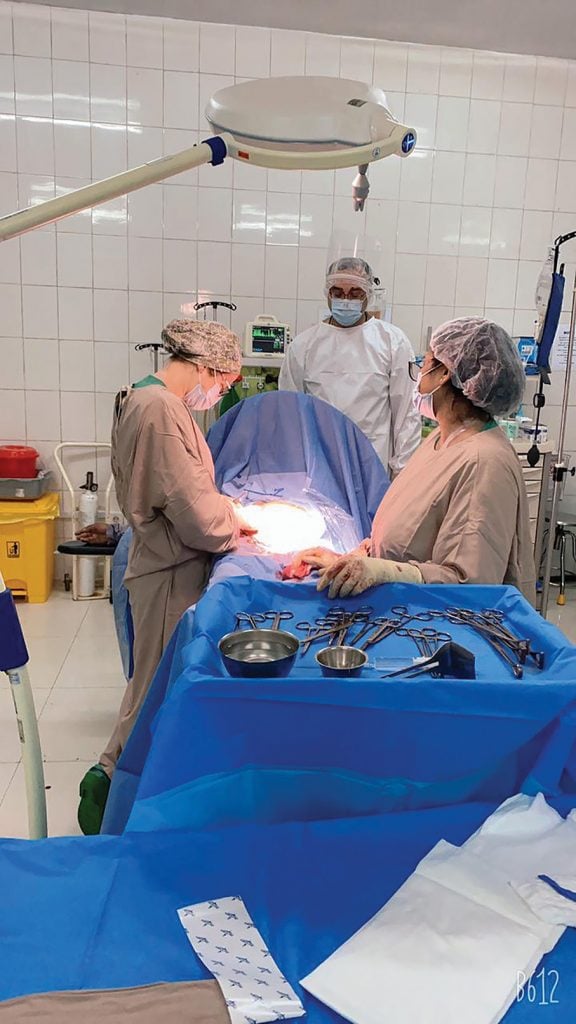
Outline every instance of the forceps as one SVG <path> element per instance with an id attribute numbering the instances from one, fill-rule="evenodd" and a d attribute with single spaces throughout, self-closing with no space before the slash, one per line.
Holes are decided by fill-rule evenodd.
<path id="1" fill-rule="evenodd" d="M 316 619 L 314 624 L 306 620 L 296 623 L 297 629 L 306 631 L 308 635 L 301 642 L 302 654 L 306 654 L 313 642 L 329 638 L 337 638 L 340 644 L 344 643 L 349 628 L 356 623 L 365 621 L 365 617 L 371 614 L 372 608 L 364 607 L 354 612 L 348 612 L 343 607 L 331 608 L 327 616 Z"/>
<path id="2" fill-rule="evenodd" d="M 441 617 L 443 613 L 435 613 L 431 611 L 412 612 L 405 606 L 398 605 L 400 606 L 392 606 L 390 609 L 390 614 L 395 617 L 404 619 L 406 621 L 431 622 L 434 618 Z"/>
<path id="3" fill-rule="evenodd" d="M 541 670 L 544 666 L 544 656 L 542 652 L 533 651 L 529 640 L 520 639 L 513 634 L 503 625 L 504 617 L 502 613 L 488 610 L 481 613 L 465 609 L 451 607 L 446 610 L 446 616 L 450 622 L 470 627 L 482 635 L 503 660 L 509 664 L 516 678 L 521 679 L 523 675 L 523 667 L 528 657 L 532 658 L 536 665 Z"/>
<path id="4" fill-rule="evenodd" d="M 293 619 L 294 617 L 293 613 L 289 611 L 267 611 L 262 613 L 265 621 L 271 621 L 272 625 L 270 628 L 277 630 L 281 628 L 281 623 L 286 622 Z"/>
<path id="5" fill-rule="evenodd" d="M 300 642 L 302 654 L 306 654 L 311 645 L 318 640 L 332 635 L 336 630 L 341 629 L 341 623 L 337 616 L 327 617 L 317 618 L 314 623 L 304 620 L 296 623 L 296 629 L 307 633 L 307 636 Z"/>
<path id="6" fill-rule="evenodd" d="M 449 642 L 453 639 L 448 633 L 440 632 L 432 628 L 415 629 L 402 627 L 396 630 L 396 636 L 408 637 L 414 641 L 421 657 L 429 658 L 433 656 L 440 645 L 445 642 Z"/>
<path id="7" fill-rule="evenodd" d="M 346 620 L 341 622 L 341 626 L 340 631 L 334 634 L 330 642 L 330 646 L 342 646 L 346 644 L 348 633 L 352 625 L 359 623 L 365 623 L 364 628 L 370 625 L 370 609 L 360 610 L 355 612 Z M 350 644 L 355 647 L 356 638 Z"/>
<path id="8" fill-rule="evenodd" d="M 404 619 L 390 619 L 383 617 L 379 617 L 372 620 L 371 626 L 373 627 L 373 632 L 367 635 L 363 641 L 359 646 L 360 650 L 365 651 L 372 646 L 394 633 L 403 623 Z"/>
<path id="9" fill-rule="evenodd" d="M 250 627 L 256 629 L 266 621 L 265 615 L 262 613 L 237 612 L 236 615 L 236 630 L 240 630 L 244 624 L 248 623 Z"/>

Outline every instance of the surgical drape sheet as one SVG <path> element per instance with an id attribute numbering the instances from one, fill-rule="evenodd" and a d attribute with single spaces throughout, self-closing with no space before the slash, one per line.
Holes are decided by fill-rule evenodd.
<path id="1" fill-rule="evenodd" d="M 105 831 L 120 831 L 125 823 L 131 793 L 138 792 L 128 828 L 136 830 L 335 817 L 447 804 L 474 799 L 502 800 L 521 789 L 549 793 L 576 792 L 576 650 L 511 588 L 394 586 L 379 588 L 346 603 L 351 609 L 371 601 L 376 615 L 390 613 L 391 605 L 406 604 L 415 612 L 464 603 L 471 608 L 493 607 L 503 611 L 510 626 L 545 652 L 548 666 L 544 672 L 528 669 L 520 682 L 476 634 L 465 627 L 449 627 L 455 640 L 477 653 L 478 680 L 381 680 L 381 672 L 368 668 L 360 679 L 337 681 L 322 678 L 314 661 L 315 648 L 298 661 L 286 680 L 233 680 L 225 674 L 217 649 L 218 639 L 233 627 L 236 610 L 291 609 L 295 620 L 313 620 L 326 612 L 330 602 L 311 585 L 254 581 L 243 577 L 215 586 L 199 603 L 193 628 L 188 631 L 185 616 L 166 664 L 157 677 L 112 783 Z M 416 653 L 412 640 L 393 637 L 377 649 L 378 656 L 412 658 Z M 175 671 L 174 655 L 183 671 Z"/>
<path id="2" fill-rule="evenodd" d="M 576 826 L 571 813 L 566 820 L 545 802 L 541 794 L 533 798 L 520 794 L 505 802 L 460 849 L 442 839 L 420 863 L 413 874 L 378 914 L 303 982 L 305 988 L 359 1024 L 380 1024 L 383 1008 L 394 1024 L 425 1024 L 436 1020 L 451 1024 L 496 1024 L 514 1001 L 522 984 L 535 970 L 543 954 L 553 949 L 563 933 L 561 922 L 541 918 L 515 891 L 517 882 L 576 863 Z M 427 985 L 418 984 L 425 977 Z"/>
<path id="3" fill-rule="evenodd" d="M 339 551 L 349 551 L 370 534 L 372 521 L 389 483 L 388 477 L 371 443 L 351 420 L 326 403 L 307 395 L 282 392 L 257 396 L 234 407 L 213 426 L 206 438 L 214 460 L 217 486 L 225 493 L 246 503 L 276 498 L 311 505 L 322 512 L 326 525 L 325 544 Z M 260 551 L 246 540 L 241 540 L 236 550 L 215 560 L 211 581 L 247 574 L 258 579 L 274 579 L 287 559 Z M 116 627 L 125 675 L 131 674 L 132 626 L 127 594 L 122 582 L 127 563 L 131 533 L 128 529 L 121 540 L 114 555 L 112 579 Z"/>
<path id="4" fill-rule="evenodd" d="M 193 955 L 176 913 L 177 907 L 213 898 L 215 893 L 240 892 L 273 957 L 303 1000 L 309 1024 L 341 1024 L 341 1018 L 303 991 L 297 983 L 337 949 L 384 905 L 441 837 L 460 846 L 496 808 L 493 804 L 471 804 L 425 811 L 383 815 L 354 821 L 340 821 L 233 829 L 193 835 L 185 833 L 127 834 L 121 837 L 65 838 L 32 843 L 10 840 L 0 842 L 2 969 L 0 976 L 0 997 L 5 999 L 31 992 L 138 985 L 159 981 L 195 980 L 210 977 Z M 572 1024 L 576 994 L 576 932 L 569 929 L 543 965 L 559 972 L 558 1004 L 544 1008 L 524 1000 L 512 1006 L 506 1024 L 538 1024 L 545 1019 L 557 1024 Z M 559 800 L 554 803 L 564 815 L 575 801 Z"/>
<path id="5" fill-rule="evenodd" d="M 351 516 L 363 538 L 369 535 L 373 518 L 388 485 L 388 477 L 371 443 L 350 419 L 326 403 L 307 395 L 283 392 L 270 392 L 236 405 L 211 428 L 207 438 L 215 465 L 217 485 L 226 493 L 251 501 L 266 497 L 288 498 L 282 477 L 305 476 L 310 490 Z M 263 479 L 268 483 L 264 496 L 258 482 Z"/>
<path id="6" fill-rule="evenodd" d="M 331 958 L 302 982 L 308 991 L 340 1011 L 354 1024 L 380 1024 L 388 1019 L 396 1024 L 462 1024 L 495 1024 L 513 1001 L 520 971 L 530 977 L 545 952 L 553 946 L 561 930 L 543 924 L 507 883 L 505 876 L 499 876 L 466 851 L 440 841 L 385 907 Z M 549 940 L 549 931 L 554 931 L 554 941 Z"/>

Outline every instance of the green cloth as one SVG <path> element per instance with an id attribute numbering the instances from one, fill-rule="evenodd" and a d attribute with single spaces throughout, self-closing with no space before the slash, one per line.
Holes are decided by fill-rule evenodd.
<path id="1" fill-rule="evenodd" d="M 241 401 L 241 400 L 236 389 L 233 385 L 223 398 L 220 405 L 219 414 L 221 416 L 225 414 L 230 409 Z"/>
<path id="2" fill-rule="evenodd" d="M 498 426 L 497 422 L 493 419 L 491 419 L 481 428 L 483 429 L 479 432 L 485 432 L 492 429 L 497 427 Z"/>
<path id="3" fill-rule="evenodd" d="M 166 387 L 165 383 L 157 377 L 151 374 L 150 374 L 145 377 L 131 386 L 135 389 L 151 386 L 157 386 Z"/>

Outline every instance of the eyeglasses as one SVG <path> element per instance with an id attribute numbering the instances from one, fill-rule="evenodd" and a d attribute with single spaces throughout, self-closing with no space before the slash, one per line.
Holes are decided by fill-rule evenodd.
<path id="1" fill-rule="evenodd" d="M 352 288 L 348 290 L 335 286 L 329 290 L 329 297 L 332 299 L 343 299 L 364 301 L 366 298 L 366 292 L 361 288 Z"/>
<path id="2" fill-rule="evenodd" d="M 215 370 L 207 366 L 206 368 L 208 372 L 215 382 L 219 384 L 220 388 L 220 394 L 223 398 L 227 394 L 228 394 L 232 386 L 232 384 L 222 380 L 223 375 L 221 371 Z"/>
<path id="3" fill-rule="evenodd" d="M 424 356 L 418 356 L 414 360 L 409 362 L 408 367 L 408 371 L 410 379 L 414 382 L 417 382 L 419 374 L 421 370 L 424 363 Z"/>

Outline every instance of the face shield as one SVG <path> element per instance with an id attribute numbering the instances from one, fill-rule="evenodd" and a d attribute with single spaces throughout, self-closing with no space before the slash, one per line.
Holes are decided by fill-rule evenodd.
<path id="1" fill-rule="evenodd" d="M 369 316 L 381 316 L 383 289 L 381 289 L 379 267 L 382 261 L 382 242 L 368 235 L 364 231 L 356 232 L 348 228 L 342 228 L 334 231 L 331 236 L 327 252 L 327 266 L 324 292 L 328 300 L 333 299 L 357 301 L 362 297 L 364 302 L 363 309 Z"/>

